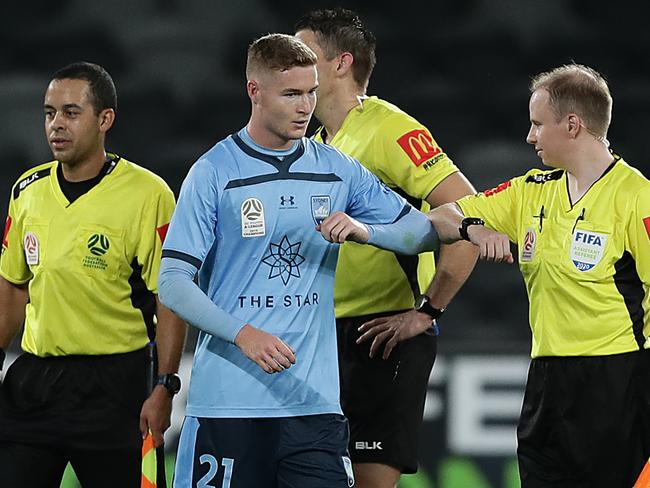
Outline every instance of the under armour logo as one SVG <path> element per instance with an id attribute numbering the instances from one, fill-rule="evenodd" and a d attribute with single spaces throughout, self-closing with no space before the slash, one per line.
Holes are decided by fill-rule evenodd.
<path id="1" fill-rule="evenodd" d="M 293 196 L 281 196 L 280 198 L 280 202 L 282 206 L 284 206 L 288 204 L 293 206 L 294 204 L 295 206 L 295 197 Z"/>

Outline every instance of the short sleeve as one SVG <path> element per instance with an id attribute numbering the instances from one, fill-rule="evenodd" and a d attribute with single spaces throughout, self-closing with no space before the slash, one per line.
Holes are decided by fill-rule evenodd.
<path id="1" fill-rule="evenodd" d="M 206 159 L 200 159 L 192 167 L 182 185 L 178 203 L 170 224 L 163 251 L 163 257 L 173 257 L 182 259 L 199 269 L 213 244 L 216 237 L 216 231 L 219 195 L 215 173 L 212 168 L 212 163 Z"/>
<path id="2" fill-rule="evenodd" d="M 647 186 L 638 193 L 628 222 L 626 236 L 627 243 L 626 247 L 630 252 L 636 264 L 637 272 L 641 280 L 647 288 L 650 284 L 650 186 Z"/>
<path id="3" fill-rule="evenodd" d="M 26 262 L 23 247 L 22 239 L 23 231 L 22 232 L 23 224 L 17 211 L 15 200 L 12 196 L 9 205 L 9 209 L 5 224 L 0 261 L 0 275 L 10 282 L 16 284 L 24 284 L 32 278 L 32 274 Z"/>
<path id="4" fill-rule="evenodd" d="M 438 144 L 427 128 L 420 124 L 414 119 L 404 114 L 395 114 L 385 120 L 380 129 L 379 154 L 383 154 L 383 158 L 375 162 L 373 170 L 380 178 L 390 186 L 399 188 L 414 198 L 425 199 L 434 188 L 450 175 L 459 170 Z"/>
<path id="5" fill-rule="evenodd" d="M 492 189 L 477 194 L 464 197 L 456 202 L 466 217 L 478 217 L 484 220 L 487 226 L 499 232 L 505 233 L 512 242 L 517 242 L 518 235 L 520 199 L 519 193 L 522 191 L 523 177 L 518 177 L 503 183 Z"/>
<path id="6" fill-rule="evenodd" d="M 140 232 L 136 254 L 138 263 L 141 267 L 141 275 L 148 289 L 157 294 L 158 286 L 158 278 L 163 246 L 174 209 L 175 201 L 172 191 L 165 185 L 160 185 L 145 210 L 140 225 Z"/>

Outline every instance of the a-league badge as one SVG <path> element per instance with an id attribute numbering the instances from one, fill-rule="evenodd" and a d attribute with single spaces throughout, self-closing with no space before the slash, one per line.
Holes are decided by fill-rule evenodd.
<path id="1" fill-rule="evenodd" d="M 322 195 L 318 196 L 311 196 L 311 208 L 312 216 L 316 224 L 319 225 L 330 215 L 331 207 L 331 200 L 329 195 Z"/>
<path id="2" fill-rule="evenodd" d="M 521 247 L 521 253 L 520 262 L 531 262 L 534 258 L 536 247 L 536 234 L 534 228 L 528 228 L 525 235 L 524 240 Z"/>
<path id="3" fill-rule="evenodd" d="M 599 263 L 603 257 L 607 241 L 607 236 L 603 234 L 599 233 L 576 229 L 573 234 L 570 252 L 571 259 L 575 267 L 582 272 L 589 271 Z"/>
<path id="4" fill-rule="evenodd" d="M 24 249 L 27 265 L 38 265 L 39 261 L 39 242 L 37 236 L 31 232 L 27 232 L 24 237 L 23 243 L 24 245 Z"/>
<path id="5" fill-rule="evenodd" d="M 265 227 L 264 208 L 262 202 L 256 198 L 248 198 L 241 204 L 241 221 L 242 237 L 246 238 L 253 237 L 265 236 Z"/>

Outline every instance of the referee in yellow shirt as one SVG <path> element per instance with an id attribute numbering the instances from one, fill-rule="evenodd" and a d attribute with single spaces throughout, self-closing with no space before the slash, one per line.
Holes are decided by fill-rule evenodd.
<path id="1" fill-rule="evenodd" d="M 340 249 L 334 290 L 337 326 L 342 408 L 350 423 L 350 450 L 357 488 L 393 488 L 402 473 L 414 473 L 417 469 L 417 449 L 427 387 L 437 348 L 437 320 L 473 269 L 477 254 L 473 246 L 463 242 L 443 247 L 436 267 L 432 253 L 407 256 L 347 241 Z M 316 140 L 333 146 L 357 160 L 422 212 L 473 193 L 474 189 L 438 144 L 424 125 L 392 104 L 366 92 L 375 61 L 375 39 L 354 12 L 338 8 L 310 12 L 296 23 L 297 35 L 317 54 L 319 83 L 315 115 L 324 126 L 315 135 Z M 359 327 L 367 323 L 383 331 L 370 346 L 356 344 L 361 334 Z"/>
<path id="2" fill-rule="evenodd" d="M 482 193 L 436 209 L 429 215 L 443 240 L 467 239 L 479 245 L 482 258 L 511 261 L 509 240 L 518 244 L 518 259 L 530 299 L 530 323 L 532 331 L 532 358 L 518 430 L 518 456 L 522 487 L 631 488 L 650 454 L 650 244 L 650 182 L 641 173 L 609 150 L 606 136 L 611 117 L 612 99 L 606 82 L 595 70 L 573 63 L 536 76 L 531 85 L 529 141 L 549 171 L 534 170 Z"/>
<path id="3" fill-rule="evenodd" d="M 117 99 L 112 78 L 101 66 L 77 62 L 56 72 L 46 91 L 44 103 L 45 132 L 55 160 L 30 169 L 20 177 L 11 194 L 0 259 L 0 359 L 23 323 L 22 354 L 9 368 L 0 389 L 0 485 L 7 488 L 57 487 L 69 461 L 84 487 L 139 488 L 142 433 L 151 430 L 157 444 L 162 444 L 162 433 L 168 427 L 172 396 L 179 388 L 177 372 L 186 326 L 157 302 L 157 280 L 163 240 L 174 208 L 174 196 L 163 180 L 147 170 L 104 150 L 105 135 L 114 122 Z M 147 343 L 154 338 L 156 313 L 158 320 L 160 383 L 147 400 Z"/>

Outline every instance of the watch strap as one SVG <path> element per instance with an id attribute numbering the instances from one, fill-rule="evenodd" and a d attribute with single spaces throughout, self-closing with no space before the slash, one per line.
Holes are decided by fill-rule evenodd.
<path id="1" fill-rule="evenodd" d="M 461 225 L 458 230 L 460 235 L 463 240 L 470 241 L 468 233 L 468 227 L 474 225 L 484 225 L 484 221 L 482 219 L 473 217 L 466 217 L 461 220 Z"/>

